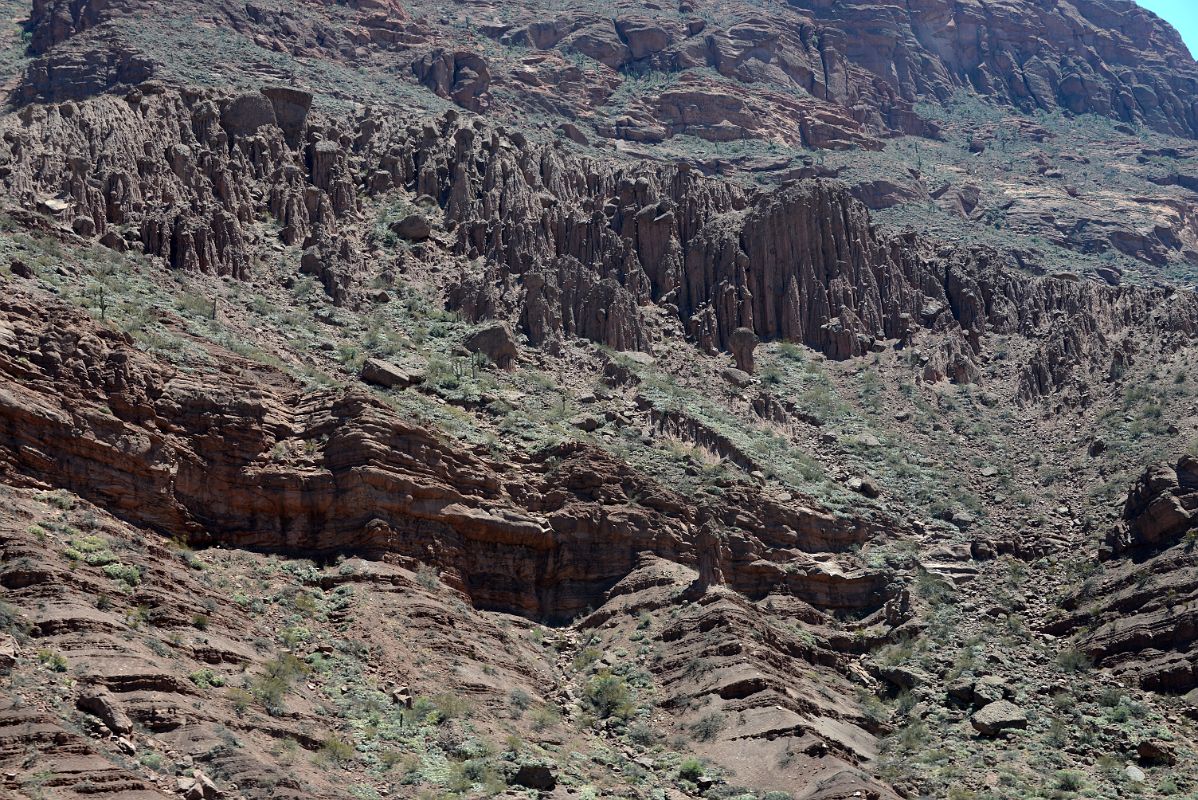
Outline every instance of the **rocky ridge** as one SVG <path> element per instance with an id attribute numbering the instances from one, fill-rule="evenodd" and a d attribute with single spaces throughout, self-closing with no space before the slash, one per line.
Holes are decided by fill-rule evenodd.
<path id="1" fill-rule="evenodd" d="M 863 355 L 881 341 L 909 342 L 919 327 L 938 333 L 928 378 L 972 381 L 986 332 L 1046 338 L 1027 368 L 1020 399 L 1030 400 L 1063 389 L 1076 360 L 1098 376 L 1124 369 L 1138 347 L 1131 339 L 1151 332 L 1169 350 L 1198 331 L 1198 312 L 1191 296 L 1173 291 L 1113 288 L 1063 277 L 1032 279 L 1006 269 L 995 252 L 953 249 L 876 231 L 863 207 L 836 184 L 814 181 L 756 194 L 680 167 L 611 166 L 455 114 L 404 128 L 367 113 L 350 128 L 308 117 L 309 97 L 292 89 L 267 89 L 256 95 L 179 94 L 150 85 L 125 97 L 29 108 L 7 131 L 7 185 L 13 197 L 50 208 L 78 234 L 119 250 L 133 247 L 183 270 L 247 278 L 255 251 L 278 242 L 305 248 L 300 270 L 317 276 L 334 303 L 360 305 L 367 271 L 361 261 L 378 253 L 380 242 L 366 221 L 362 202 L 378 198 L 430 198 L 444 230 L 416 252 L 439 246 L 483 269 L 469 269 L 447 287 L 450 303 L 474 320 L 504 316 L 516 322 L 534 345 L 552 347 L 563 336 L 581 336 L 620 350 L 649 349 L 642 308 L 654 303 L 679 316 L 693 342 L 710 351 L 726 349 L 733 331 L 744 326 L 763 339 L 799 341 L 839 359 Z M 140 141 L 153 141 L 153 157 L 140 152 Z M 107 155 L 94 160 L 73 154 L 96 153 L 102 145 Z M 259 224 L 264 214 L 277 221 L 275 231 Z M 390 271 L 408 269 L 402 253 Z"/>

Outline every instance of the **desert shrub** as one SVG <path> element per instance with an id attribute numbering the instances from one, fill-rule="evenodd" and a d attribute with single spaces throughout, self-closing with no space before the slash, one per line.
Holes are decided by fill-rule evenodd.
<path id="1" fill-rule="evenodd" d="M 133 565 L 126 565 L 119 562 L 106 564 L 103 568 L 105 575 L 131 589 L 141 583 L 142 577 L 140 569 Z"/>
<path id="2" fill-rule="evenodd" d="M 54 491 L 42 492 L 37 495 L 35 499 L 63 511 L 68 511 L 74 509 L 76 501 L 74 496 L 64 490 L 56 490 Z"/>
<path id="3" fill-rule="evenodd" d="M 306 666 L 292 654 L 285 653 L 265 663 L 263 673 L 255 678 L 251 686 L 252 694 L 273 717 L 284 712 L 283 699 L 290 690 L 293 681 L 307 672 Z"/>
<path id="4" fill-rule="evenodd" d="M 1067 648 L 1059 653 L 1057 657 L 1058 666 L 1064 671 L 1070 673 L 1074 673 L 1084 671 L 1088 669 L 1092 666 L 1090 659 L 1084 652 L 1076 648 Z"/>
<path id="5" fill-rule="evenodd" d="M 955 601 L 955 590 L 951 582 L 943 577 L 929 572 L 922 569 L 916 579 L 916 593 L 933 605 Z"/>
<path id="6" fill-rule="evenodd" d="M 509 705 L 519 714 L 521 714 L 532 706 L 532 698 L 527 692 L 520 688 L 511 689 L 509 696 Z"/>
<path id="7" fill-rule="evenodd" d="M 36 652 L 40 663 L 48 669 L 54 672 L 62 673 L 67 671 L 68 665 L 66 658 L 59 653 L 46 649 L 41 649 Z"/>
<path id="8" fill-rule="evenodd" d="M 692 758 L 687 758 L 680 765 L 678 774 L 681 779 L 693 782 L 697 781 L 704 773 L 704 769 L 703 765 L 698 759 Z"/>
<path id="9" fill-rule="evenodd" d="M 189 679 L 199 688 L 204 689 L 211 687 L 222 687 L 225 683 L 224 677 L 207 668 L 194 671 L 189 675 Z"/>
<path id="10" fill-rule="evenodd" d="M 138 762 L 156 772 L 164 772 L 165 760 L 162 755 L 156 752 L 151 751 L 145 753 L 139 757 Z"/>
<path id="11" fill-rule="evenodd" d="M 631 692 L 625 680 L 607 670 L 601 670 L 586 686 L 584 696 L 587 703 L 600 718 L 627 718 L 632 714 Z"/>
<path id="12" fill-rule="evenodd" d="M 11 632 L 20 639 L 25 638 L 30 627 L 16 608 L 7 602 L 0 601 L 0 630 Z"/>
<path id="13" fill-rule="evenodd" d="M 250 704 L 254 698 L 250 692 L 240 688 L 233 688 L 228 691 L 228 696 L 234 708 L 235 713 L 240 717 L 248 710 Z"/>
<path id="14" fill-rule="evenodd" d="M 561 720 L 560 714 L 554 709 L 548 706 L 540 706 L 532 711 L 530 717 L 533 730 L 540 732 L 556 726 Z"/>
<path id="15" fill-rule="evenodd" d="M 573 660 L 574 669 L 580 671 L 586 669 L 597 661 L 602 655 L 601 651 L 594 647 L 586 647 L 580 651 Z"/>
<path id="16" fill-rule="evenodd" d="M 628 738 L 634 743 L 642 747 L 648 747 L 658 742 L 660 738 L 659 734 L 651 728 L 646 725 L 639 723 L 635 723 L 628 728 Z"/>
<path id="17" fill-rule="evenodd" d="M 322 742 L 319 754 L 320 759 L 329 764 L 344 765 L 354 758 L 355 752 L 353 746 L 330 733 Z"/>
<path id="18" fill-rule="evenodd" d="M 70 541 L 70 545 L 64 553 L 70 560 L 81 560 L 90 566 L 104 567 L 117 562 L 117 558 L 111 551 L 106 541 L 99 536 L 95 534 L 74 538 Z"/>
<path id="19" fill-rule="evenodd" d="M 1077 772 L 1063 770 L 1056 773 L 1056 784 L 1059 789 L 1066 791 L 1080 791 L 1084 785 L 1084 780 L 1081 774 Z"/>
<path id="20" fill-rule="evenodd" d="M 726 724 L 726 720 L 723 714 L 717 712 L 713 712 L 705 715 L 689 727 L 691 733 L 698 741 L 709 741 L 713 739 L 722 731 Z"/>
<path id="21" fill-rule="evenodd" d="M 425 589 L 431 591 L 436 590 L 440 584 L 439 571 L 433 567 L 429 565 L 422 564 L 417 570 L 416 575 L 417 582 Z"/>
<path id="22" fill-rule="evenodd" d="M 464 698 L 454 694 L 447 693 L 434 696 L 432 702 L 440 722 L 447 722 L 451 720 L 469 718 L 473 711 L 470 702 Z"/>

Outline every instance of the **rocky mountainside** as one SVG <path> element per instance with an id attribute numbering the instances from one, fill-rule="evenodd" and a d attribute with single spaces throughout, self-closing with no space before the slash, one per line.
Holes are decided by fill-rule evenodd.
<path id="1" fill-rule="evenodd" d="M 1198 226 L 1198 69 L 1173 29 L 1127 0 L 969 2 L 858 0 L 580 4 L 576 3 L 253 2 L 5 0 L 0 60 L 9 92 L 0 127 L 0 795 L 35 798 L 626 798 L 630 800 L 1198 796 L 1198 589 L 1192 552 L 1198 536 Z"/>

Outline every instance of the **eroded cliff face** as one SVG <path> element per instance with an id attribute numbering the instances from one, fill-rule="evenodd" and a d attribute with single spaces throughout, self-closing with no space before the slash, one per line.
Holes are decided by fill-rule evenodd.
<path id="1" fill-rule="evenodd" d="M 49 209 L 80 235 L 115 249 L 134 248 L 183 270 L 246 279 L 258 254 L 276 243 L 305 248 L 299 271 L 316 276 L 337 305 L 361 305 L 375 274 L 363 261 L 390 258 L 397 269 L 436 250 L 469 266 L 445 283 L 450 304 L 474 320 L 498 317 L 515 321 L 534 345 L 558 349 L 563 337 L 583 337 L 620 350 L 649 350 L 644 311 L 654 304 L 679 318 L 692 342 L 711 352 L 727 349 L 732 331 L 745 326 L 763 340 L 799 341 L 838 359 L 860 356 L 883 342 L 910 343 L 917 330 L 931 331 L 928 380 L 973 381 L 986 334 L 1012 334 L 1038 341 L 1018 397 L 1028 402 L 1069 386 L 1084 395 L 1086 382 L 1124 370 L 1148 337 L 1173 350 L 1196 333 L 1198 310 L 1190 293 L 1107 286 L 1068 278 L 1033 278 L 1005 268 L 998 253 L 876 231 L 864 207 L 836 182 L 810 181 L 757 193 L 684 167 L 600 161 L 450 112 L 413 126 L 369 112 L 353 120 L 310 119 L 308 95 L 279 87 L 237 96 L 198 92 L 177 93 L 151 84 L 125 97 L 29 107 L 6 128 L 7 188 L 16 199 Z M 397 199 L 427 199 L 440 218 L 440 232 L 410 255 L 385 256 L 368 208 Z"/>
<path id="2" fill-rule="evenodd" d="M 852 702 L 852 654 L 911 616 L 911 602 L 889 571 L 866 567 L 852 551 L 901 525 L 886 516 L 829 514 L 808 497 L 780 502 L 753 485 L 731 486 L 719 501 L 685 498 L 592 445 L 566 444 L 505 464 L 446 442 L 364 390 L 303 391 L 293 379 L 220 352 L 223 370 L 189 374 L 136 350 L 129 338 L 60 303 L 16 293 L 7 294 L 0 311 L 0 472 L 21 514 L 0 536 L 6 568 L 0 580 L 21 605 L 52 597 L 52 609 L 27 618 L 35 637 L 90 677 L 77 702 L 122 737 L 137 723 L 168 753 L 199 751 L 232 712 L 233 695 L 187 711 L 204 688 L 179 677 L 179 663 L 118 635 L 144 613 L 161 631 L 198 617 L 219 636 L 174 644 L 193 672 L 233 678 L 257 659 L 245 641 L 246 611 L 190 577 L 161 544 L 334 559 L 327 588 L 364 584 L 373 598 L 353 614 L 365 647 L 381 649 L 367 671 L 432 692 L 450 684 L 388 651 L 394 644 L 377 622 L 399 612 L 415 622 L 427 614 L 448 653 L 507 639 L 487 612 L 505 612 L 558 625 L 583 614 L 577 630 L 588 636 L 644 638 L 644 614 L 667 607 L 681 609 L 661 635 L 671 653 L 647 665 L 683 727 L 693 705 L 739 718 L 725 736 L 776 759 L 791 751 L 790 738 L 801 735 L 799 748 L 761 780 L 779 786 L 817 773 L 841 790 L 893 796 L 859 769 L 877 757 L 876 726 Z M 243 756 L 211 752 L 202 761 L 251 798 L 307 787 L 318 796 L 340 796 L 322 777 L 285 778 L 263 751 L 272 737 L 293 737 L 305 748 L 321 747 L 317 709 L 325 702 L 312 678 L 283 722 L 254 714 L 239 729 L 252 743 Z M 129 597 L 106 602 L 100 612 L 127 615 L 102 637 L 92 634 L 84 594 L 105 580 L 99 560 L 67 578 L 60 546 L 87 548 L 111 541 L 138 575 Z M 548 702 L 576 702 L 563 666 L 526 653 L 498 659 L 481 655 L 490 670 L 509 670 Z M 164 787 L 110 767 L 91 745 L 64 736 L 56 748 L 14 734 L 4 740 L 60 758 L 68 748 L 80 757 L 79 774 L 150 795 Z M 34 488 L 86 499 L 88 535 L 62 520 L 48 522 Z M 54 729 L 53 718 L 36 709 L 0 707 L 2 719 Z M 411 590 L 430 568 L 455 596 L 433 600 Z M 829 676 L 796 688 L 788 676 L 813 665 Z M 780 631 L 772 621 L 775 604 L 784 604 L 796 621 Z M 586 646 L 565 637 L 557 645 L 567 663 Z M 41 521 L 56 534 L 49 540 L 25 520 Z M 693 679 L 697 662 L 705 663 L 701 685 Z M 305 643 L 296 652 L 329 653 Z M 463 636 L 459 624 L 486 629 Z"/>
<path id="3" fill-rule="evenodd" d="M 434 562 L 455 577 L 477 605 L 562 620 L 597 604 L 603 592 L 629 572 L 641 552 L 695 564 L 699 530 L 717 524 L 727 549 L 717 569 L 725 582 L 753 598 L 782 588 L 813 604 L 832 609 L 878 609 L 888 598 L 886 575 L 850 566 L 842 569 L 812 556 L 859 545 L 878 533 L 886 520 L 844 519 L 803 506 L 785 507 L 753 493 L 728 495 L 733 506 L 695 505 L 593 448 L 562 446 L 525 463 L 500 465 L 445 444 L 429 431 L 406 422 L 384 403 L 361 391 L 301 394 L 295 385 L 273 389 L 242 377 L 195 377 L 155 364 L 133 348 L 130 341 L 61 306 L 40 310 L 25 296 L 4 300 L 5 372 L 10 382 L 4 405 L 4 462 L 8 482 L 67 488 L 141 527 L 187 541 L 316 556 L 353 553 Z"/>
<path id="4" fill-rule="evenodd" d="M 843 53 L 843 59 L 887 83 L 901 98 L 935 97 L 942 100 L 962 86 L 1026 109 L 1063 109 L 1076 113 L 1095 113 L 1191 136 L 1198 130 L 1193 94 L 1198 75 L 1177 32 L 1129 0 L 1076 0 L 1047 4 L 1006 4 L 928 0 L 917 2 L 829 2 L 825 0 L 795 0 L 791 5 L 809 12 L 832 33 L 830 47 Z"/>
<path id="5" fill-rule="evenodd" d="M 1195 70 L 1174 33 L 1126 1 L 964 2 L 618 3 L 606 12 L 572 4 L 183 2 L 36 0 L 24 42 L 9 41 L 13 111 L 0 116 L 0 483 L 0 665 L 17 699 L 0 703 L 0 793 L 253 798 L 540 792 L 674 800 L 784 791 L 801 800 L 1084 791 L 1114 797 L 1136 773 L 1104 769 L 1112 753 L 1139 766 L 1147 796 L 1196 771 L 1198 753 L 1147 736 L 1189 737 L 1179 706 L 1150 694 L 1194 687 L 1191 538 L 1198 470 L 1192 459 L 1151 469 L 1133 488 L 1096 574 L 1093 557 L 1113 486 L 1198 433 L 1192 402 L 1198 299 L 1178 284 L 1122 275 L 1113 260 L 1066 273 L 1005 237 L 1051 234 L 1054 247 L 1118 251 L 1165 271 L 1191 257 L 1192 168 Z M 1091 733 L 1118 680 L 1136 721 Z M 950 212 L 968 237 L 885 214 Z M 1083 155 L 1065 151 L 1114 131 L 1122 137 Z"/>
<path id="6" fill-rule="evenodd" d="M 1198 557 L 1195 553 L 1195 513 L 1198 508 L 1198 460 L 1187 455 L 1174 464 L 1152 464 L 1128 491 L 1120 523 L 1110 531 L 1103 551 L 1104 568 L 1094 576 L 1068 602 L 1069 613 L 1056 624 L 1053 630 L 1070 631 L 1086 626 L 1080 637 L 1082 646 L 1098 665 L 1154 691 L 1181 693 L 1198 687 L 1198 668 L 1192 646 L 1198 637 L 1193 598 L 1198 586 Z"/>
<path id="7" fill-rule="evenodd" d="M 161 7 L 151 2 L 74 3 L 67 0 L 40 0 L 32 5 L 30 51 L 39 56 L 17 94 L 25 101 L 76 99 L 114 84 L 135 83 L 164 68 L 156 55 L 114 24 L 133 14 L 185 15 L 225 26 L 265 50 L 359 64 L 390 60 L 410 66 L 413 76 L 438 94 L 474 111 L 487 104 L 494 72 L 525 90 L 523 96 L 504 88 L 503 100 L 527 108 L 588 110 L 587 95 L 609 96 L 614 88 L 606 73 L 665 73 L 677 79 L 630 104 L 623 115 L 598 124 L 604 135 L 650 144 L 682 133 L 715 141 L 778 137 L 790 143 L 819 147 L 876 146 L 875 135 L 891 132 L 934 134 L 937 128 L 913 110 L 918 101 L 943 102 L 963 88 L 1018 108 L 1098 114 L 1191 138 L 1198 129 L 1198 116 L 1192 98 L 1198 75 L 1177 33 L 1130 0 L 1074 0 L 1047 6 L 1033 3 L 995 4 L 927 0 L 913 4 L 887 1 L 851 3 L 803 0 L 764 9 L 688 2 L 673 8 L 647 8 L 635 3 L 618 4 L 611 15 L 597 15 L 591 7 L 473 6 L 479 36 L 538 53 L 586 57 L 602 70 L 572 70 L 568 59 L 482 57 L 482 43 L 452 39 L 451 16 L 419 3 L 351 3 L 340 16 L 324 1 L 291 8 L 226 3 Z M 702 79 L 703 70 L 712 70 L 729 82 L 723 87 Z M 750 102 L 731 87 L 752 87 L 756 95 Z"/>

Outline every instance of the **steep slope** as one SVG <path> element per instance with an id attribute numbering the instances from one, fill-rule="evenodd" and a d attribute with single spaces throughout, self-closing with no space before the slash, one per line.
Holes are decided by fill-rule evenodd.
<path id="1" fill-rule="evenodd" d="M 32 797 L 338 798 L 527 796 L 664 800 L 1174 796 L 1198 790 L 1194 655 L 1190 545 L 1198 432 L 1198 295 L 1178 282 L 1198 260 L 1195 68 L 1172 30 L 1125 0 L 703 3 L 409 3 L 0 0 L 22 27 L 0 32 L 10 103 L 0 120 L 0 672 L 0 792 Z"/>

